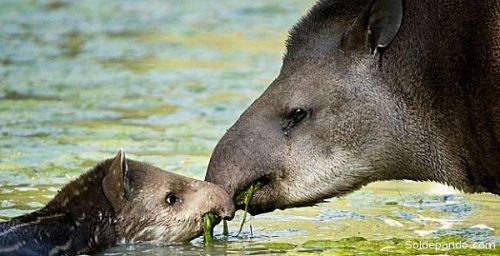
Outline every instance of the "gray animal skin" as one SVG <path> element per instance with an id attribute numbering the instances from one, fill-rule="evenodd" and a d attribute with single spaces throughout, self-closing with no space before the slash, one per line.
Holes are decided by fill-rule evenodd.
<path id="1" fill-rule="evenodd" d="M 500 0 L 325 0 L 317 3 L 303 19 L 291 30 L 280 74 L 265 91 L 240 117 L 219 142 L 213 153 L 205 180 L 219 184 L 234 198 L 253 182 L 261 183 L 261 187 L 256 193 L 249 208 L 250 213 L 257 214 L 285 208 L 313 205 L 324 199 L 349 193 L 373 181 L 403 179 L 441 182 L 467 192 L 489 192 L 500 195 Z"/>

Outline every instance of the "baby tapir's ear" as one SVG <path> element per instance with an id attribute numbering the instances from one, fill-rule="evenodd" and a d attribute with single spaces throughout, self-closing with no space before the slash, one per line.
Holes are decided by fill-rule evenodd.
<path id="1" fill-rule="evenodd" d="M 127 197 L 125 196 L 129 194 L 130 187 L 127 173 L 128 171 L 127 163 L 125 153 L 120 149 L 117 154 L 113 160 L 111 165 L 109 169 L 102 182 L 102 184 L 105 195 L 112 205 L 114 209 L 121 209 L 127 202 Z"/>

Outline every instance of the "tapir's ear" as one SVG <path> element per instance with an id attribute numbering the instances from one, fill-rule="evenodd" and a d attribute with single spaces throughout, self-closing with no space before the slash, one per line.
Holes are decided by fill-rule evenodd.
<path id="1" fill-rule="evenodd" d="M 366 49 L 370 51 L 370 53 L 374 53 L 379 49 L 388 47 L 398 32 L 402 22 L 403 14 L 403 0 L 374 0 L 370 6 L 361 14 L 356 21 L 348 30 L 344 36 L 342 46 L 345 49 Z"/>
<path id="2" fill-rule="evenodd" d="M 125 153 L 120 149 L 114 159 L 113 159 L 110 167 L 102 182 L 103 189 L 105 194 L 107 198 L 115 209 L 120 209 L 126 203 L 127 199 L 126 195 L 128 195 L 130 189 L 127 172 L 128 172 L 127 159 L 126 161 Z"/>

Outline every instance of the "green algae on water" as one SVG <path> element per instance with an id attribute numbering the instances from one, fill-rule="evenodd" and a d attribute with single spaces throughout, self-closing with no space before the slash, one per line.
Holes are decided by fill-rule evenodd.
<path id="1" fill-rule="evenodd" d="M 401 255 L 444 255 L 498 255 L 499 251 L 493 243 L 483 243 L 483 246 L 490 246 L 482 249 L 473 248 L 474 241 L 467 240 L 462 237 L 452 236 L 437 238 L 407 239 L 395 238 L 383 240 L 368 240 L 362 237 L 350 237 L 337 240 L 309 240 L 299 246 L 298 250 L 287 254 L 292 255 L 307 251 L 314 252 L 307 255 Z M 436 246 L 430 248 L 431 244 Z"/>
<path id="2" fill-rule="evenodd" d="M 269 242 L 263 244 L 267 249 L 274 250 L 291 250 L 297 247 L 296 246 L 296 245 L 290 243 L 278 242 Z"/>

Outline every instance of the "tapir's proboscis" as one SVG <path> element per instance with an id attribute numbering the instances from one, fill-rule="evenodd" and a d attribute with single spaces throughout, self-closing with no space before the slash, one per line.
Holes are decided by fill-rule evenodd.
<path id="1" fill-rule="evenodd" d="M 203 230 L 203 214 L 212 213 L 224 218 L 231 218 L 234 214 L 234 205 L 227 193 L 216 185 L 164 171 L 148 164 L 126 159 L 122 150 L 115 158 L 104 161 L 91 170 L 66 186 L 42 209 L 26 215 L 14 218 L 7 222 L 0 222 L 0 255 L 71 255 L 95 253 L 117 244 L 144 242 L 159 244 L 187 241 L 201 234 Z"/>
<path id="2" fill-rule="evenodd" d="M 346 194 L 374 181 L 402 179 L 440 182 L 467 192 L 489 192 L 500 195 L 500 0 L 322 0 L 291 30 L 282 67 L 278 76 L 267 89 L 240 117 L 221 139 L 213 152 L 205 179 L 220 185 L 234 198 L 254 182 L 261 183 L 249 206 L 250 213 L 257 214 L 285 208 L 313 205 L 325 199 Z"/>

